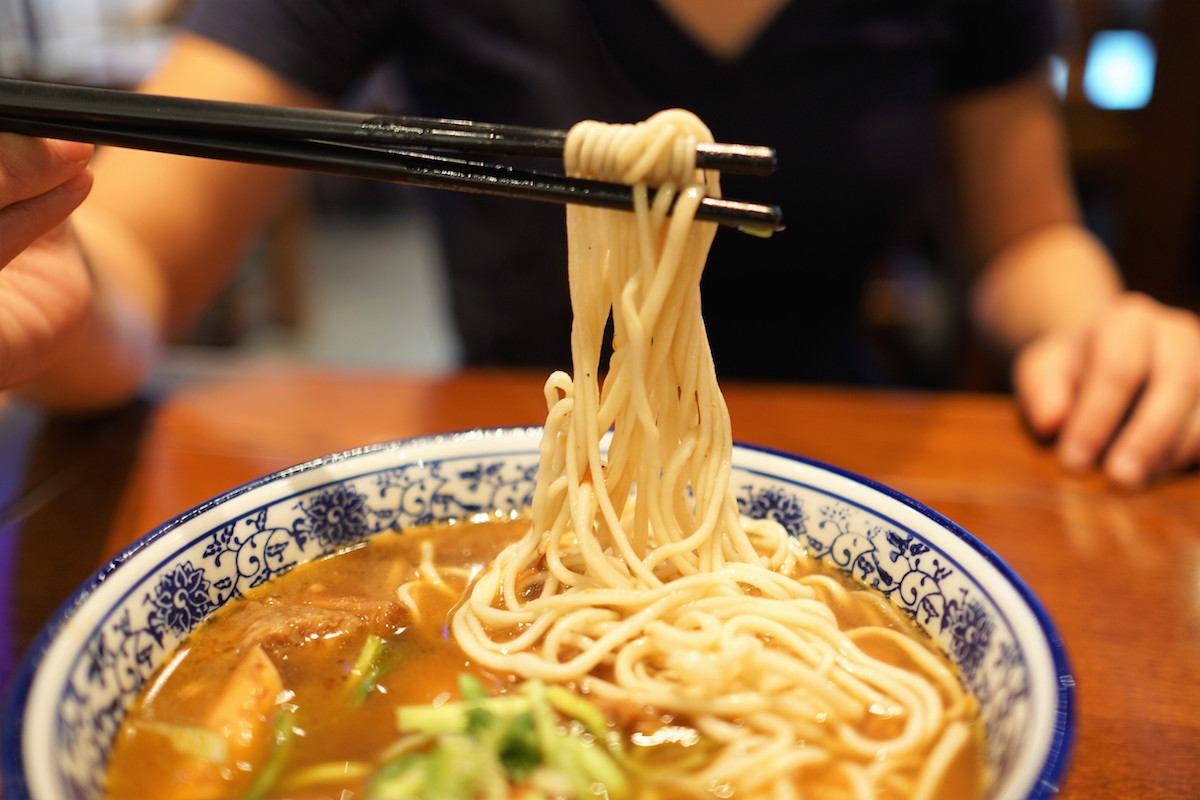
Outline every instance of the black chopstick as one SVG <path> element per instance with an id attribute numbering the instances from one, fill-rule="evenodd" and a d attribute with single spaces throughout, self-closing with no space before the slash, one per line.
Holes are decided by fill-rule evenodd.
<path id="1" fill-rule="evenodd" d="M 565 202 L 631 209 L 632 191 L 624 185 L 570 179 L 560 175 L 399 148 L 412 145 L 444 152 L 468 152 L 561 158 L 565 131 L 418 117 L 379 116 L 340 111 L 279 107 L 170 97 L 90 87 L 0 78 L 0 130 L 184 155 L 272 165 L 547 202 Z M 765 235 L 780 229 L 779 207 L 706 197 L 697 218 Z M 763 174 L 774 170 L 774 151 L 764 147 L 718 144 L 697 152 L 698 167 Z"/>
<path id="2" fill-rule="evenodd" d="M 354 177 L 388 180 L 417 186 L 448 189 L 547 202 L 584 204 L 626 210 L 633 206 L 632 189 L 625 185 L 574 179 L 554 174 L 518 169 L 504 165 L 470 161 L 437 154 L 299 138 L 274 139 L 270 137 L 226 133 L 216 130 L 197 131 L 74 120 L 26 118 L 0 112 L 0 130 L 14 133 L 200 157 L 287 167 Z M 696 218 L 758 234 L 770 234 L 780 229 L 781 212 L 777 206 L 704 197 Z"/>
<path id="3" fill-rule="evenodd" d="M 0 113 L 24 117 L 55 118 L 142 125 L 151 120 L 157 127 L 205 130 L 361 144 L 374 143 L 382 145 L 544 157 L 561 159 L 566 133 L 560 130 L 460 120 L 407 116 L 384 116 L 322 109 L 290 108 L 162 96 L 99 88 L 51 83 L 0 79 Z M 762 146 L 717 143 L 697 145 L 697 167 L 755 175 L 769 175 L 776 167 L 775 150 Z"/>

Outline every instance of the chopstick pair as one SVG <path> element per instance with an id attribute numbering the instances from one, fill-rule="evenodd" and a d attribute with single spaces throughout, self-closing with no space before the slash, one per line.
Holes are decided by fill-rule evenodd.
<path id="1" fill-rule="evenodd" d="M 573 203 L 631 210 L 633 193 L 629 186 L 579 179 L 461 156 L 465 153 L 561 159 L 566 135 L 563 131 L 456 120 L 361 114 L 351 112 L 279 107 L 170 97 L 106 89 L 0 78 L 0 131 L 192 156 L 296 168 L 327 173 L 548 202 Z M 780 230 L 781 212 L 777 206 L 717 198 L 704 198 L 696 217 L 760 235 Z M 704 143 L 697 147 L 697 167 L 757 175 L 769 174 L 775 167 L 775 152 L 769 147 Z"/>

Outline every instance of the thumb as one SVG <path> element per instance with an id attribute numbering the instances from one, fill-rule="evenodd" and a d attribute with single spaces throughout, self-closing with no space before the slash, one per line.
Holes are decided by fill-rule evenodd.
<path id="1" fill-rule="evenodd" d="M 1058 433 L 1068 417 L 1078 390 L 1083 361 L 1083 343 L 1081 337 L 1068 335 L 1050 335 L 1034 341 L 1018 353 L 1013 366 L 1013 382 L 1018 406 L 1037 435 L 1048 439 Z"/>

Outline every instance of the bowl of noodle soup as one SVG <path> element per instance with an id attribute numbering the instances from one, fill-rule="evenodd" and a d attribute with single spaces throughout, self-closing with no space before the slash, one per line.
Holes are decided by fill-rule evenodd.
<path id="1" fill-rule="evenodd" d="M 566 137 L 566 172 L 632 185 L 634 212 L 567 206 L 573 371 L 552 373 L 545 384 L 546 420 L 540 428 L 466 432 L 379 445 L 318 459 L 224 494 L 149 533 L 82 587 L 39 638 L 18 679 L 4 728 L 5 791 L 15 798 L 252 797 L 630 798 L 1038 798 L 1055 793 L 1071 738 L 1071 678 L 1059 637 L 1030 590 L 978 540 L 923 505 L 873 482 L 799 457 L 735 443 L 700 312 L 700 277 L 716 226 L 695 220 L 704 198 L 720 195 L 716 175 L 694 168 L 695 145 L 712 137 L 693 115 L 673 109 L 631 127 L 581 122 Z M 605 329 L 612 326 L 612 357 L 601 364 Z"/>
<path id="2" fill-rule="evenodd" d="M 228 492 L 172 520 L 139 540 L 82 586 L 47 627 L 25 661 L 5 715 L 3 755 L 6 797 L 95 799 L 104 796 L 105 765 L 126 711 L 190 632 L 227 602 L 297 565 L 366 538 L 390 536 L 439 519 L 465 519 L 485 511 L 524 514 L 532 503 L 542 433 L 533 428 L 468 432 L 383 444 L 322 458 Z M 1070 675 L 1061 643 L 1049 619 L 1027 587 L 980 541 L 922 504 L 868 480 L 803 458 L 752 447 L 736 446 L 731 481 L 737 505 L 746 517 L 778 521 L 810 558 L 851 577 L 908 614 L 955 666 L 967 691 L 978 701 L 990 798 L 1050 797 L 1062 774 L 1071 736 Z"/>

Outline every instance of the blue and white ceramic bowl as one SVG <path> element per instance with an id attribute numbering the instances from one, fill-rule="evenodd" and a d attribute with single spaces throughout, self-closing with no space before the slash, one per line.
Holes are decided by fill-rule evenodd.
<path id="1" fill-rule="evenodd" d="M 530 501 L 535 479 L 540 428 L 468 432 L 382 444 L 323 458 L 275 474 L 233 490 L 187 512 L 146 535 L 92 577 L 46 627 L 25 660 L 4 712 L 2 751 L 6 798 L 92 800 L 101 797 L 106 757 L 125 712 L 141 688 L 188 632 L 226 601 L 298 564 L 371 534 L 492 509 L 520 509 Z M 993 775 L 992 798 L 1040 798 L 1055 794 L 1072 736 L 1072 682 L 1059 636 L 1033 594 L 999 558 L 964 530 L 914 500 L 860 477 L 794 456 L 741 446 L 735 449 L 733 487 L 745 514 L 777 518 L 817 557 L 850 572 L 909 610 L 958 666 L 965 684 L 980 701 Z"/>

